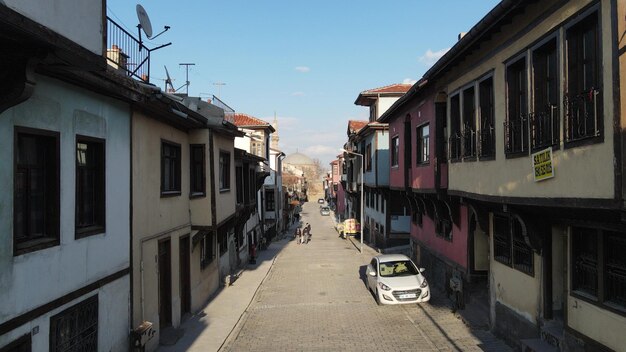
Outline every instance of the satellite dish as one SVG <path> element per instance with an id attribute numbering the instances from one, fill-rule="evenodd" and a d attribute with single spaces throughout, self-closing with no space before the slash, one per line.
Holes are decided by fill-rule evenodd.
<path id="1" fill-rule="evenodd" d="M 153 33 L 152 28 L 152 26 L 149 18 L 144 8 L 139 4 L 137 4 L 136 7 L 137 16 L 139 21 L 139 25 L 149 39 L 151 38 Z"/>

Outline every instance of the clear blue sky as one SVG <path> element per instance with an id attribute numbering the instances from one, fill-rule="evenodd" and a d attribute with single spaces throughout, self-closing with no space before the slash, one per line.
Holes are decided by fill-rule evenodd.
<path id="1" fill-rule="evenodd" d="M 145 0 L 141 3 L 150 18 L 155 35 L 167 24 L 171 29 L 153 41 L 146 42 L 149 48 L 172 41 L 171 46 L 152 52 L 152 83 L 163 88 L 165 75 L 163 65 L 167 66 L 176 89 L 185 83 L 185 69 L 178 63 L 196 63 L 189 69 L 189 95 L 207 97 L 206 93 L 215 94 L 235 110 L 271 122 L 276 114 L 279 126 L 279 148 L 288 154 L 298 151 L 321 161 L 325 165 L 335 158 L 346 139 L 347 122 L 351 119 L 367 120 L 367 108 L 353 105 L 360 91 L 419 79 L 439 55 L 455 43 L 460 32 L 466 32 L 497 4 L 496 0 L 462 1 L 458 0 L 418 1 L 414 0 L 372 1 L 319 0 L 314 2 L 291 0 L 246 1 L 240 0 L 212 1 L 186 1 Z M 125 0 L 108 0 L 106 13 L 133 33 L 137 33 L 136 3 Z M 226 83 L 218 87 L 217 82 Z"/>

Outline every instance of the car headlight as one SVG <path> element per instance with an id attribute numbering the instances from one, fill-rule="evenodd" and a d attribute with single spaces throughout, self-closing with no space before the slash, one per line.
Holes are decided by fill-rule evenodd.
<path id="1" fill-rule="evenodd" d="M 378 285 L 382 290 L 386 291 L 390 291 L 391 289 L 391 288 L 384 284 L 385 283 L 379 282 Z"/>
<path id="2" fill-rule="evenodd" d="M 424 288 L 428 286 L 428 283 L 426 279 L 424 278 L 421 284 L 420 283 L 420 288 Z"/>

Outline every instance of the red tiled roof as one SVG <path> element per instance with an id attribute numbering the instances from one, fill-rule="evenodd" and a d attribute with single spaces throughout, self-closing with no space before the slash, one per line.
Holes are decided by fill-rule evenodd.
<path id="1" fill-rule="evenodd" d="M 360 93 L 361 94 L 368 94 L 389 93 L 406 93 L 412 86 L 412 84 L 392 84 L 392 85 L 366 90 Z"/>
<path id="2" fill-rule="evenodd" d="M 368 124 L 368 121 L 354 120 L 349 120 L 348 125 L 348 133 L 355 133 L 357 132 Z"/>
<path id="3" fill-rule="evenodd" d="M 267 122 L 252 116 L 246 114 L 240 113 L 235 113 L 234 118 L 234 124 L 238 127 L 246 127 L 253 126 L 257 127 L 258 126 L 267 127 L 271 126 L 271 124 Z"/>

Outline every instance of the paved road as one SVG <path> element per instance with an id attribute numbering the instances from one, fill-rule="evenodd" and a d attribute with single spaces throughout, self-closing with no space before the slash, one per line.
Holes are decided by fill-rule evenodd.
<path id="1" fill-rule="evenodd" d="M 434 295 L 429 303 L 417 305 L 387 306 L 378 306 L 363 282 L 365 267 L 375 252 L 365 245 L 362 255 L 358 250 L 358 244 L 339 238 L 333 227 L 332 217 L 319 216 L 318 203 L 305 203 L 302 221 L 311 223 L 312 241 L 305 245 L 300 245 L 294 240 L 284 246 L 235 329 L 220 351 L 440 351 L 505 351 L 510 350 L 504 343 L 485 331 L 472 331 L 452 313 L 447 299 Z"/>

